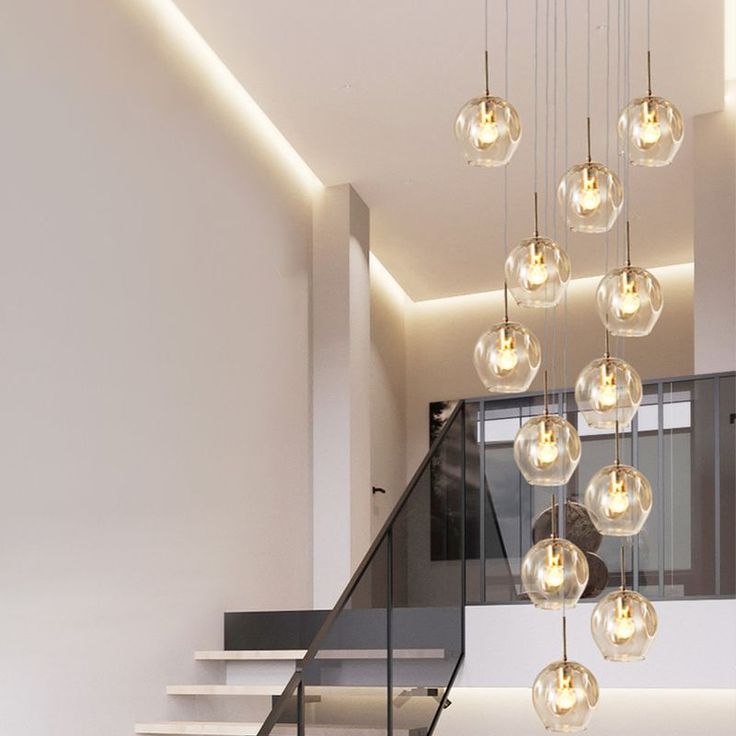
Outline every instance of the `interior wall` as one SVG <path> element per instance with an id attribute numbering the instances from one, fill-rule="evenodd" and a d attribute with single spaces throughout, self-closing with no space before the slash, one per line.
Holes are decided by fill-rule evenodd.
<path id="1" fill-rule="evenodd" d="M 404 489 L 407 478 L 406 455 L 406 316 L 410 303 L 406 295 L 378 261 L 372 256 L 370 266 L 371 321 L 371 375 L 370 388 L 371 434 L 371 485 L 386 490 L 385 494 L 375 493 L 372 500 L 371 523 L 372 536 L 376 535 Z"/>
<path id="2" fill-rule="evenodd" d="M 503 316 L 503 291 L 412 303 L 408 312 L 407 336 L 407 472 L 412 473 L 428 449 L 428 405 L 433 401 L 483 396 L 485 390 L 476 373 L 472 358 L 474 346 L 479 336 Z M 589 361 L 602 354 L 604 334 L 595 306 L 595 291 L 599 278 L 572 280 L 568 288 L 567 341 L 564 337 L 564 310 L 559 306 L 556 329 L 550 310 L 522 309 L 510 304 L 510 319 L 523 322 L 542 342 L 543 364 L 531 390 L 541 389 L 543 368 L 549 369 L 550 387 L 572 386 L 578 373 Z M 612 353 L 629 360 L 644 379 L 692 374 L 693 368 L 693 264 L 653 269 L 662 284 L 665 302 L 662 314 L 651 335 L 645 338 L 612 341 Z"/>
<path id="3" fill-rule="evenodd" d="M 164 694 L 165 684 L 193 681 L 192 649 L 221 647 L 223 610 L 304 607 L 311 604 L 311 552 L 309 322 L 311 195 L 270 147 L 224 110 L 203 80 L 190 77 L 174 41 L 156 32 L 143 15 L 128 15 L 120 3 L 74 0 L 59 3 L 31 0 L 4 4 L 1 13 L 3 114 L 0 118 L 3 141 L 0 295 L 0 486 L 4 497 L 0 517 L 0 630 L 3 642 L 0 669 L 0 729 L 1 733 L 128 736 L 136 719 L 162 719 L 176 714 Z"/>

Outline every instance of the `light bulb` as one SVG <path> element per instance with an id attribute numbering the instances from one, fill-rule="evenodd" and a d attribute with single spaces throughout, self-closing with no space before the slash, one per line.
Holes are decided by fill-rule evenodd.
<path id="1" fill-rule="evenodd" d="M 625 477 L 617 469 L 611 472 L 606 508 L 605 506 L 605 512 L 607 517 L 613 519 L 621 517 L 628 509 L 630 504 Z"/>
<path id="2" fill-rule="evenodd" d="M 492 360 L 492 368 L 495 374 L 499 376 L 505 376 L 512 372 L 518 363 L 518 357 L 513 334 L 510 330 L 504 329 L 499 334 L 497 345 L 497 350 Z"/>
<path id="3" fill-rule="evenodd" d="M 661 128 L 657 115 L 657 105 L 650 105 L 649 101 L 645 101 L 642 105 L 639 122 L 634 127 L 633 136 L 634 142 L 639 150 L 645 151 L 654 147 L 659 141 L 662 135 Z"/>
<path id="4" fill-rule="evenodd" d="M 584 169 L 582 173 L 580 185 L 573 195 L 573 203 L 578 214 L 583 217 L 589 216 L 595 213 L 601 205 L 601 198 L 596 174 L 591 177 L 588 169 Z"/>
<path id="5" fill-rule="evenodd" d="M 601 366 L 600 376 L 598 381 L 594 387 L 592 393 L 592 401 L 596 411 L 605 412 L 615 407 L 617 400 L 617 389 L 615 371 L 609 371 L 606 363 Z"/>
<path id="6" fill-rule="evenodd" d="M 573 682 L 572 675 L 565 672 L 565 667 L 558 668 L 557 686 L 554 692 L 554 699 L 552 705 L 553 711 L 558 715 L 563 715 L 570 712 L 575 706 L 577 701 L 576 691 Z"/>
<path id="7" fill-rule="evenodd" d="M 557 552 L 554 545 L 550 545 L 547 549 L 546 561 L 543 574 L 543 588 L 548 593 L 553 593 L 559 590 L 563 585 L 565 575 L 563 561 L 563 551 L 559 547 Z"/>
<path id="8" fill-rule="evenodd" d="M 539 425 L 539 433 L 534 454 L 534 462 L 537 467 L 541 469 L 548 468 L 557 460 L 559 453 L 557 446 L 557 438 L 553 429 L 547 427 L 547 422 L 544 422 Z"/>
<path id="9" fill-rule="evenodd" d="M 542 249 L 537 249 L 533 243 L 529 250 L 529 255 L 524 277 L 524 286 L 530 290 L 535 290 L 543 286 L 548 281 L 548 270 L 546 266 Z"/>
<path id="10" fill-rule="evenodd" d="M 623 644 L 627 642 L 632 638 L 636 631 L 636 626 L 634 620 L 633 622 L 631 607 L 624 604 L 623 597 L 623 593 L 617 600 L 613 626 L 610 635 L 611 641 L 615 644 Z"/>
<path id="11" fill-rule="evenodd" d="M 499 137 L 499 131 L 492 108 L 489 112 L 485 103 L 483 103 L 477 119 L 471 126 L 471 136 L 473 145 L 479 150 L 486 150 L 495 144 Z"/>
<path id="12" fill-rule="evenodd" d="M 617 318 L 624 320 L 628 320 L 634 317 L 638 312 L 641 306 L 641 301 L 637 291 L 636 277 L 631 274 L 628 270 L 624 270 L 621 276 L 620 287 L 618 292 L 614 298 L 614 306 Z"/>

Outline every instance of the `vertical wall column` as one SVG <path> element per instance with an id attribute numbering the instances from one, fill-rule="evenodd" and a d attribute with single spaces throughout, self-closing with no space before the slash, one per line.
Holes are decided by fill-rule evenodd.
<path id="1" fill-rule="evenodd" d="M 315 608 L 331 608 L 369 545 L 371 500 L 370 473 L 370 293 L 369 270 L 369 209 L 349 184 L 326 188 L 315 202 L 312 275 L 313 458 L 313 602 Z"/>
<path id="2" fill-rule="evenodd" d="M 733 102 L 724 111 L 698 116 L 694 119 L 695 154 L 694 331 L 694 367 L 696 374 L 733 370 L 736 365 L 736 326 L 734 318 L 736 311 L 736 106 Z M 736 81 L 729 82 L 731 96 L 736 95 Z"/>

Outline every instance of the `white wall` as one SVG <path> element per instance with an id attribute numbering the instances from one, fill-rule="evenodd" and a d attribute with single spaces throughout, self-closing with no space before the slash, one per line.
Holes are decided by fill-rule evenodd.
<path id="1" fill-rule="evenodd" d="M 386 491 L 385 495 L 378 493 L 372 497 L 371 532 L 375 536 L 406 486 L 407 473 L 406 462 L 406 311 L 409 307 L 408 297 L 376 258 L 372 256 L 370 265 L 371 311 L 371 378 L 370 383 L 371 439 L 371 480 L 373 485 Z"/>
<path id="2" fill-rule="evenodd" d="M 165 684 L 192 678 L 191 649 L 221 646 L 222 611 L 311 605 L 311 533 L 308 341 L 311 196 L 272 150 L 225 110 L 202 80 L 188 76 L 172 40 L 154 35 L 144 16 L 127 15 L 120 4 L 95 0 L 4 2 L 0 27 L 3 87 L 0 266 L 0 567 L 2 660 L 0 664 L 0 733 L 128 736 L 136 719 L 166 717 Z"/>

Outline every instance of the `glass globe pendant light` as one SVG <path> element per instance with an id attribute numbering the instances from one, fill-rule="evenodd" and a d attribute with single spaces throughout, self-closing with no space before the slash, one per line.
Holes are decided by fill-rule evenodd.
<path id="1" fill-rule="evenodd" d="M 587 118 L 587 160 L 570 168 L 561 178 L 558 188 L 558 201 L 564 212 L 568 228 L 576 232 L 593 233 L 602 233 L 608 231 L 613 225 L 622 207 L 624 194 L 622 185 L 616 174 L 603 164 L 591 161 L 591 148 L 590 118 Z"/>
<path id="2" fill-rule="evenodd" d="M 525 422 L 516 434 L 513 449 L 515 462 L 521 473 L 530 485 L 552 487 L 566 484 L 577 467 L 581 453 L 581 443 L 577 432 L 573 426 L 561 416 L 549 412 L 547 389 L 547 374 L 545 370 L 544 379 L 544 411 L 542 415 L 531 418 Z"/>
<path id="3" fill-rule="evenodd" d="M 620 115 L 618 122 L 618 131 L 621 153 L 627 155 L 629 163 L 634 166 L 655 167 L 667 166 L 671 163 L 680 147 L 684 136 L 684 120 L 678 108 L 665 98 L 653 96 L 651 84 L 651 53 L 647 50 L 647 71 L 648 87 L 646 96 L 632 99 Z"/>
<path id="4" fill-rule="evenodd" d="M 587 485 L 584 496 L 584 503 L 596 528 L 601 534 L 611 536 L 631 536 L 639 533 L 652 510 L 652 488 L 647 478 L 638 469 L 620 463 L 619 429 L 616 423 L 615 432 L 615 464 L 605 466 L 595 473 Z"/>
<path id="5" fill-rule="evenodd" d="M 568 660 L 567 655 L 566 628 L 566 617 L 563 615 L 563 658 L 548 665 L 537 675 L 532 688 L 532 697 L 535 710 L 546 729 L 550 731 L 567 733 L 585 730 L 599 699 L 599 687 L 595 676 L 582 664 Z"/>
<path id="6" fill-rule="evenodd" d="M 624 267 L 611 269 L 603 278 L 597 288 L 596 299 L 599 316 L 610 333 L 617 336 L 634 337 L 646 336 L 651 332 L 661 313 L 663 305 L 662 289 L 657 279 L 649 271 L 631 265 L 630 224 L 627 220 L 626 227 L 626 263 Z"/>
<path id="7" fill-rule="evenodd" d="M 539 342 L 535 335 L 521 324 L 510 322 L 508 316 L 508 289 L 504 283 L 504 321 L 493 326 L 478 339 L 474 352 L 474 365 L 481 380 L 489 392 L 502 393 L 519 393 L 527 390 L 537 374 L 541 361 L 541 350 Z"/>
<path id="8" fill-rule="evenodd" d="M 536 607 L 546 610 L 558 610 L 564 607 L 574 607 L 583 593 L 588 582 L 589 570 L 587 559 L 584 552 L 568 540 L 558 537 L 556 533 L 556 504 L 553 496 L 551 512 L 552 526 L 551 536 L 541 540 L 529 549 L 522 562 L 521 571 L 522 587 Z"/>
<path id="9" fill-rule="evenodd" d="M 511 251 L 505 263 L 505 274 L 510 290 L 516 301 L 520 306 L 541 308 L 554 307 L 560 302 L 571 274 L 570 259 L 554 240 L 539 236 L 538 221 L 538 194 L 534 192 L 534 237 L 523 240 Z"/>
<path id="10" fill-rule="evenodd" d="M 609 348 L 609 333 L 606 331 L 604 356 L 592 361 L 582 370 L 577 379 L 575 387 L 575 397 L 578 408 L 591 428 L 611 429 L 618 423 L 628 425 L 639 407 L 642 397 L 642 386 L 640 377 L 634 368 L 627 362 L 610 355 Z"/>
<path id="11" fill-rule="evenodd" d="M 657 631 L 657 616 L 654 606 L 647 598 L 635 591 L 627 589 L 624 556 L 624 548 L 622 544 L 621 551 L 621 586 L 619 590 L 611 592 L 599 601 L 594 610 L 591 619 L 591 630 L 593 638 L 605 660 L 620 662 L 640 661 L 644 659 Z"/>
<path id="12" fill-rule="evenodd" d="M 483 95 L 471 99 L 461 109 L 456 118 L 454 129 L 456 138 L 460 146 L 467 164 L 472 166 L 491 167 L 504 166 L 509 162 L 517 148 L 521 137 L 521 122 L 517 110 L 505 100 L 490 94 L 487 32 L 488 24 L 488 4 L 486 0 L 485 5 L 486 38 L 485 59 L 485 91 Z"/>

